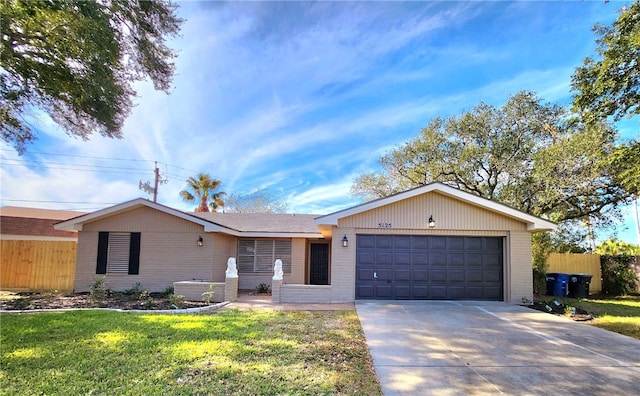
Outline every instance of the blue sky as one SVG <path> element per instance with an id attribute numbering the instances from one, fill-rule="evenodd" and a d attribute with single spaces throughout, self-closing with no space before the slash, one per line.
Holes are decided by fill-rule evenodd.
<path id="1" fill-rule="evenodd" d="M 154 91 L 150 83 L 137 83 L 137 104 L 126 123 L 122 141 L 94 136 L 87 142 L 69 137 L 43 115 L 36 122 L 42 137 L 21 158 L 8 146 L 2 143 L 1 204 L 66 209 L 93 210 L 145 195 L 138 187 L 140 181 L 152 180 L 155 160 L 167 182 L 159 188 L 158 202 L 181 209 L 193 209 L 177 196 L 187 177 L 203 171 L 223 181 L 222 191 L 242 194 L 259 187 L 268 188 L 288 201 L 291 213 L 330 213 L 360 202 L 348 193 L 354 179 L 362 173 L 377 170 L 379 156 L 414 136 L 434 117 L 460 114 L 482 101 L 499 106 L 519 90 L 533 90 L 546 101 L 565 104 L 571 101 L 570 76 L 586 56 L 593 55 L 595 46 L 592 28 L 595 23 L 611 24 L 624 2 L 609 1 L 515 2 L 211 2 L 180 2 L 179 15 L 186 19 L 181 36 L 170 43 L 179 53 L 172 95 Z M 618 124 L 624 139 L 637 136 L 638 119 Z M 626 212 L 630 230 L 619 236 L 635 242 L 630 210 Z"/>

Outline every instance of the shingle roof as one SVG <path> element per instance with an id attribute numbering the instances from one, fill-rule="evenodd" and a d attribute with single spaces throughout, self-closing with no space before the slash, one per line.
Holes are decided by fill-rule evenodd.
<path id="1" fill-rule="evenodd" d="M 62 210 L 56 210 L 32 208 L 9 206 L 0 207 L 0 216 L 6 216 L 26 218 L 47 219 L 51 219 L 60 221 L 69 219 L 86 214 L 85 212 Z"/>
<path id="2" fill-rule="evenodd" d="M 21 217 L 5 216 L 4 215 L 0 217 L 0 234 L 5 235 L 39 236 L 73 238 L 77 238 L 77 232 L 73 231 L 64 231 L 54 229 L 54 224 L 58 223 L 59 219 L 45 219 Z"/>
<path id="3" fill-rule="evenodd" d="M 289 233 L 305 233 L 318 234 L 319 232 L 314 220 L 318 215 L 302 214 L 277 214 L 255 213 L 219 213 L 197 212 L 190 212 L 189 214 L 217 224 L 221 226 L 241 232 Z"/>

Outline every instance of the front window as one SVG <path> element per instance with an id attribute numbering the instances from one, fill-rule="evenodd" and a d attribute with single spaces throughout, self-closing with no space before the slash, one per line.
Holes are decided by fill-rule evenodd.
<path id="1" fill-rule="evenodd" d="M 291 274 L 291 239 L 278 240 L 246 239 L 241 239 L 238 243 L 238 271 L 241 273 L 272 273 L 276 258 L 282 260 L 284 273 Z"/>

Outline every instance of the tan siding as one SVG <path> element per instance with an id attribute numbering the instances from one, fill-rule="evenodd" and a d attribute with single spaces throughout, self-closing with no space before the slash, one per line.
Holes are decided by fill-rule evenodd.
<path id="1" fill-rule="evenodd" d="M 170 286 L 176 281 L 197 279 L 202 280 L 211 280 L 213 267 L 211 255 L 211 250 L 213 246 L 213 236 L 200 233 L 165 233 L 141 232 L 140 270 L 138 275 L 118 274 L 107 274 L 107 286 L 114 290 L 124 290 L 132 287 L 138 281 L 143 289 L 154 292 L 159 292 Z M 75 291 L 80 292 L 89 291 L 90 286 L 99 275 L 95 274 L 96 265 L 98 232 L 80 232 L 80 238 L 76 274 Z M 203 235 L 204 243 L 202 247 L 197 247 L 196 242 L 199 235 Z"/>
<path id="2" fill-rule="evenodd" d="M 156 210 L 148 207 L 141 207 L 135 209 L 94 221 L 84 225 L 83 231 L 111 231 L 134 232 L 143 232 L 148 231 L 157 232 L 180 233 L 203 233 L 203 227 L 199 225 Z"/>
<path id="3" fill-rule="evenodd" d="M 350 302 L 355 300 L 355 265 L 356 233 L 354 228 L 338 228 L 334 234 L 334 238 L 332 239 L 331 254 L 331 302 Z M 348 247 L 342 247 L 342 238 L 345 234 L 349 241 Z"/>
<path id="4" fill-rule="evenodd" d="M 431 192 L 363 213 L 339 220 L 339 227 L 350 228 L 363 228 L 387 230 L 378 226 L 379 223 L 386 223 L 391 225 L 390 229 L 409 229 L 428 230 L 427 219 L 432 215 L 436 223 L 434 230 L 526 230 L 526 225 L 522 222 L 435 192 Z"/>
<path id="5" fill-rule="evenodd" d="M 508 238 L 509 242 L 507 262 L 508 266 L 508 288 L 505 294 L 507 298 L 506 301 L 518 304 L 523 302 L 523 299 L 533 301 L 533 284 L 532 265 L 531 234 L 528 232 L 523 232 L 513 231 Z"/>
<path id="6" fill-rule="evenodd" d="M 231 257 L 236 257 L 237 253 L 237 238 L 226 234 L 216 233 L 213 237 L 214 243 L 212 255 L 212 263 L 213 267 L 211 280 L 215 282 L 223 282 L 225 278 L 225 273 L 227 266 L 228 259 Z"/>
<path id="7" fill-rule="evenodd" d="M 292 241 L 292 266 L 290 278 L 286 279 L 286 283 L 295 284 L 304 284 L 305 274 L 306 248 L 306 240 L 303 238 L 293 238 Z"/>

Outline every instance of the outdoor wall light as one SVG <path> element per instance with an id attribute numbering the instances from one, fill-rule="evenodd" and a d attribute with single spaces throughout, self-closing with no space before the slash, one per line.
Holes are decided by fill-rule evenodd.
<path id="1" fill-rule="evenodd" d="M 345 235 L 342 240 L 342 246 L 344 247 L 348 247 L 348 239 L 346 235 Z"/>
<path id="2" fill-rule="evenodd" d="M 201 236 L 199 236 L 197 242 L 197 246 L 202 247 L 203 245 L 203 237 Z"/>
<path id="3" fill-rule="evenodd" d="M 435 226 L 435 220 L 434 220 L 432 215 L 431 214 L 428 220 L 428 227 L 430 228 L 434 228 Z"/>

